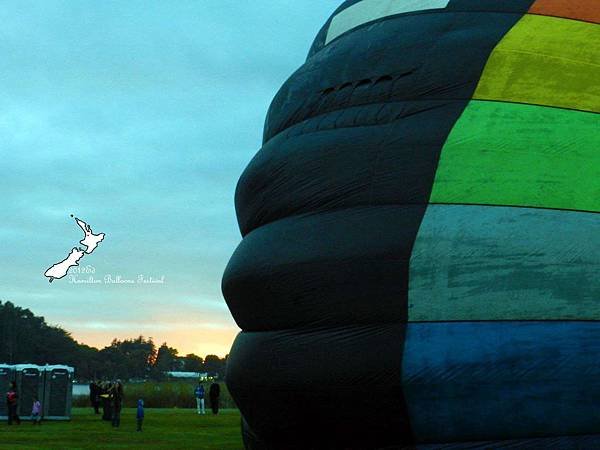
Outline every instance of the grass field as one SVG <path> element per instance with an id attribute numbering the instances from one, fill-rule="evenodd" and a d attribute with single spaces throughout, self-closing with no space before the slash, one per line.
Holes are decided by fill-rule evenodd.
<path id="1" fill-rule="evenodd" d="M 239 450 L 243 449 L 240 431 L 240 412 L 233 409 L 222 410 L 216 417 L 208 413 L 202 417 L 191 409 L 154 409 L 146 408 L 146 415 L 143 432 L 136 432 L 135 408 L 123 409 L 121 427 L 117 429 L 112 428 L 110 423 L 101 421 L 99 416 L 94 415 L 91 408 L 74 408 L 72 422 L 45 422 L 40 426 L 35 426 L 24 420 L 20 426 L 0 424 L 0 449 L 67 449 L 71 450 L 80 449 L 168 449 Z"/>

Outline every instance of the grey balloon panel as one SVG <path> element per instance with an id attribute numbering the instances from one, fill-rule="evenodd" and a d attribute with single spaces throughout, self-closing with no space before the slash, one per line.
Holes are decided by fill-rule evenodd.
<path id="1" fill-rule="evenodd" d="M 553 210 L 523 208 L 451 205 L 429 205 L 418 233 L 411 257 L 410 270 L 408 315 L 410 321 L 493 320 L 596 320 L 600 319 L 600 263 L 597 256 L 600 246 L 600 214 Z"/>

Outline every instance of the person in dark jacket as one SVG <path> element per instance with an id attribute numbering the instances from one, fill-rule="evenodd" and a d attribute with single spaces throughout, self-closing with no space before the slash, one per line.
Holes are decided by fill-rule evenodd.
<path id="1" fill-rule="evenodd" d="M 95 414 L 99 414 L 100 398 L 101 390 L 100 386 L 95 382 L 97 381 L 92 381 L 89 386 L 89 390 L 90 402 L 94 410 Z"/>
<path id="2" fill-rule="evenodd" d="M 112 427 L 120 427 L 120 420 L 123 398 L 124 398 L 123 387 L 119 379 L 113 386 L 112 391 L 113 414 L 112 423 Z"/>
<path id="3" fill-rule="evenodd" d="M 12 425 L 13 421 L 20 426 L 20 419 L 18 415 L 17 416 L 18 400 L 17 387 L 15 382 L 11 382 L 9 390 L 6 394 L 6 398 L 8 419 L 8 425 Z"/>
<path id="4" fill-rule="evenodd" d="M 217 382 L 213 382 L 210 387 L 209 391 L 209 395 L 211 406 L 211 407 L 213 414 L 218 414 L 219 409 L 220 391 L 220 386 Z"/>

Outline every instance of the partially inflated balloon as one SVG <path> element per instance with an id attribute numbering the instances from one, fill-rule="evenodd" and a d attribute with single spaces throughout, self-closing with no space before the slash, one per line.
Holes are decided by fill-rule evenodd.
<path id="1" fill-rule="evenodd" d="M 532 448 L 600 444 L 598 437 L 565 437 L 600 433 L 600 132 L 600 6 L 596 0 L 350 0 L 338 8 L 316 38 L 305 64 L 284 84 L 271 105 L 264 130 L 264 144 L 240 179 L 235 203 L 243 239 L 226 269 L 222 287 L 230 310 L 241 328 L 228 361 L 227 383 L 243 415 L 246 446 L 253 449 L 364 449 L 432 443 L 479 442 L 482 447 L 509 445 Z"/>

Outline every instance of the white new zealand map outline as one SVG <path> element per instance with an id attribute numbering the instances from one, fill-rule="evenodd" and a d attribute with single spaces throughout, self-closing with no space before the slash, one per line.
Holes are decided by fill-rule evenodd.
<path id="1" fill-rule="evenodd" d="M 76 224 L 81 228 L 84 233 L 84 237 L 79 243 L 86 247 L 85 249 L 77 247 L 73 248 L 65 259 L 49 267 L 44 274 L 44 276 L 48 277 L 51 284 L 54 279 L 60 279 L 67 275 L 68 271 L 72 267 L 78 266 L 80 261 L 85 254 L 90 254 L 97 248 L 98 244 L 104 240 L 105 234 L 103 233 L 94 234 L 90 225 L 76 217 L 75 218 Z"/>

